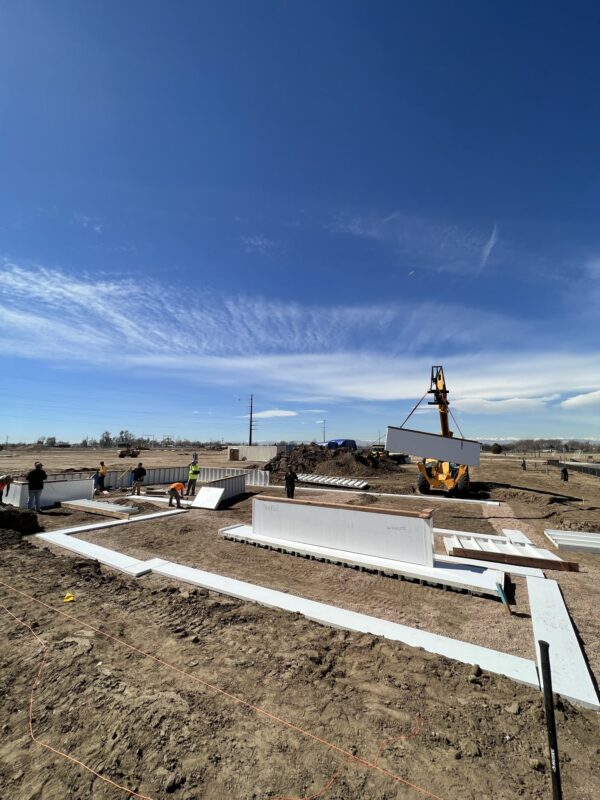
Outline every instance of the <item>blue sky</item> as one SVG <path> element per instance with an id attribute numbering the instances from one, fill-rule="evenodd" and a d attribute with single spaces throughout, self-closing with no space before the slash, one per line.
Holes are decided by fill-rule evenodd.
<path id="1" fill-rule="evenodd" d="M 256 395 L 257 439 L 318 439 L 325 418 L 328 435 L 370 439 L 401 421 L 427 388 L 431 364 L 444 364 L 455 416 L 469 439 L 529 436 L 600 437 L 600 204 L 599 7 L 596 3 L 344 2 L 34 2 L 3 2 L 0 12 L 0 250 L 1 440 L 54 435 L 69 440 L 126 428 L 140 434 L 237 439 L 245 437 L 248 394 Z M 436 415 L 430 409 L 413 416 L 414 427 L 437 430 Z"/>

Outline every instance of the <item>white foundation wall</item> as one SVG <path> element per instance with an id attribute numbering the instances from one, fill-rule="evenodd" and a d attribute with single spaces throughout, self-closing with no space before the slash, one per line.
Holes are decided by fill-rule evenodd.
<path id="1" fill-rule="evenodd" d="M 386 448 L 389 452 L 403 452 L 423 458 L 428 458 L 474 466 L 480 466 L 480 443 L 475 441 L 439 435 L 402 428 L 387 427 Z"/>
<path id="2" fill-rule="evenodd" d="M 293 501 L 282 501 L 256 498 L 253 502 L 252 531 L 258 535 L 282 539 L 429 566 L 433 566 L 433 531 L 432 520 L 421 517 L 312 504 Z"/>
<path id="3" fill-rule="evenodd" d="M 74 500 L 93 499 L 94 485 L 93 479 L 88 479 L 57 480 L 45 482 L 40 501 L 42 507 L 50 507 L 60 502 Z M 8 495 L 4 498 L 7 503 L 20 508 L 26 508 L 29 496 L 27 482 L 16 481 L 11 484 Z"/>
<path id="4" fill-rule="evenodd" d="M 211 481 L 205 485 L 212 488 L 222 488 L 225 490 L 224 494 L 221 498 L 221 502 L 246 493 L 246 475 L 242 474 L 243 475 L 236 475 L 228 476 Z"/>

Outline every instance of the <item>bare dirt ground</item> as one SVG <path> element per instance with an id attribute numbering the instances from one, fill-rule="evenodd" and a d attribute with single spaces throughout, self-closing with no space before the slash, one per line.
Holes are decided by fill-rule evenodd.
<path id="1" fill-rule="evenodd" d="M 471 668 L 372 637 L 331 630 L 297 617 L 181 586 L 152 576 L 133 581 L 9 534 L 4 537 L 0 563 L 2 605 L 30 625 L 48 648 L 48 663 L 33 704 L 33 734 L 119 784 L 151 798 L 265 798 L 282 800 L 384 798 L 544 798 L 550 793 L 541 697 L 537 692 L 492 675 L 474 675 Z M 219 512 L 194 511 L 154 523 L 142 522 L 88 534 L 85 538 L 143 558 L 158 556 L 532 658 L 533 644 L 524 583 L 516 581 L 513 618 L 495 601 L 371 575 L 222 540 L 218 528 L 251 519 L 250 496 Z M 559 480 L 558 469 L 522 472 L 516 459 L 487 458 L 471 476 L 481 494 L 503 501 L 500 507 L 389 498 L 299 491 L 299 496 L 411 508 L 435 507 L 435 526 L 489 532 L 512 526 L 524 531 L 539 545 L 552 549 L 543 528 L 600 529 L 600 480 L 573 472 L 566 487 Z M 80 767 L 30 741 L 28 730 L 28 697 L 44 648 L 29 630 L 0 609 L 0 693 L 0 784 L 4 796 L 21 799 L 110 798 L 128 795 Z M 600 715 L 560 702 L 558 721 L 565 798 L 600 797 Z M 600 556 L 561 554 L 580 561 L 580 573 L 548 572 L 561 586 L 593 672 L 600 677 Z M 40 524 L 48 530 L 102 521 L 101 517 L 56 509 L 39 516 Z M 40 456 L 48 470 L 93 466 L 106 455 L 87 460 L 67 450 Z M 374 490 L 411 492 L 416 478 L 411 464 L 397 475 L 373 478 Z M 140 458 L 148 466 L 188 463 L 190 453 L 152 453 L 152 461 L 144 450 Z M 302 733 L 206 686 L 207 682 L 302 728 Z M 127 648 L 127 643 L 177 666 L 185 675 Z M 201 464 L 224 465 L 224 453 L 200 454 Z M 334 750 L 306 734 L 313 734 L 345 751 Z M 75 603 L 61 603 L 67 590 L 76 595 Z M 79 618 L 64 618 L 38 601 Z M 142 510 L 158 510 L 155 504 L 143 503 Z M 7 468 L 0 451 L 0 472 Z M 14 593 L 17 588 L 36 600 Z"/>

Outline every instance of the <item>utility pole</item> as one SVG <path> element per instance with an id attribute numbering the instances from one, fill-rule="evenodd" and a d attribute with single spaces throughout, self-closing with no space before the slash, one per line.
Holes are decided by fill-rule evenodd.
<path id="1" fill-rule="evenodd" d="M 249 430 L 248 445 L 251 446 L 253 442 L 252 442 L 254 426 L 253 417 L 253 394 L 250 395 L 249 416 Z"/>
<path id="2" fill-rule="evenodd" d="M 323 430 L 323 442 L 327 441 L 326 440 L 326 421 L 325 418 L 322 422 Z"/>

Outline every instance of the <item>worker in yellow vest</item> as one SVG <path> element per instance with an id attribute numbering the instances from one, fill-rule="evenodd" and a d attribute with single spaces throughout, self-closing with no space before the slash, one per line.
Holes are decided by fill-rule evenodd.
<path id="1" fill-rule="evenodd" d="M 198 479 L 200 472 L 200 466 L 195 458 L 189 466 L 188 479 L 186 490 L 184 496 L 195 496 L 195 492 L 196 482 Z"/>

